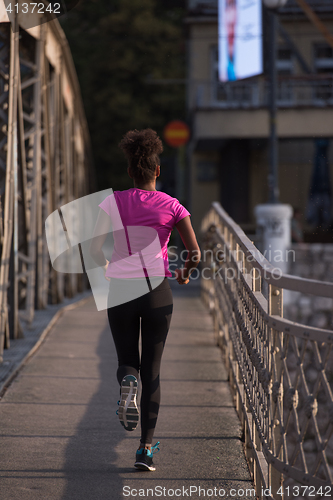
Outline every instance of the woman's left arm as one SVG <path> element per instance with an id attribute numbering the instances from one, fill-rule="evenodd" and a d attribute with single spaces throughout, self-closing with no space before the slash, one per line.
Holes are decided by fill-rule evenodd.
<path id="1" fill-rule="evenodd" d="M 102 247 L 110 230 L 111 224 L 111 220 L 104 210 L 100 208 L 100 209 L 95 226 L 93 236 L 89 248 L 89 252 L 94 261 L 100 266 L 102 266 L 106 269 L 108 262 L 102 250 Z"/>

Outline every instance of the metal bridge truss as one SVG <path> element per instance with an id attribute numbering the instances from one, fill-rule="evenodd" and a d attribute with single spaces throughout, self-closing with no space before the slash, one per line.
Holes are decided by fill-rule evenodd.
<path id="1" fill-rule="evenodd" d="M 61 206 L 90 192 L 93 186 L 89 137 L 77 79 L 68 44 L 58 21 L 40 17 L 33 28 L 25 29 L 17 19 L 0 23 L 0 229 L 0 362 L 4 348 L 9 347 L 10 339 L 22 337 L 22 321 L 32 323 L 35 309 L 46 307 L 48 303 L 62 302 L 64 296 L 70 297 L 87 287 L 86 278 L 82 275 L 58 273 L 52 269 L 46 244 L 44 225 L 46 217 Z M 0 0 L 0 21 L 6 21 L 3 0 Z"/>
<path id="2" fill-rule="evenodd" d="M 221 347 L 229 374 L 236 407 L 243 428 L 245 441 L 245 450 L 259 499 L 270 498 L 276 500 L 286 498 L 330 498 L 333 492 L 332 478 L 333 464 L 333 397 L 332 393 L 333 377 L 333 331 L 316 328 L 289 321 L 283 318 L 283 289 L 296 291 L 321 297 L 333 297 L 333 283 L 304 279 L 289 275 L 280 276 L 218 203 L 214 203 L 203 222 L 205 268 L 202 283 L 203 297 L 213 316 L 217 342 Z"/>

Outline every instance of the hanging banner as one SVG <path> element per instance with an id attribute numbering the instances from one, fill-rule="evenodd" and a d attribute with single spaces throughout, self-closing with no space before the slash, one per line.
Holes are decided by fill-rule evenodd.
<path id="1" fill-rule="evenodd" d="M 262 0 L 219 0 L 218 9 L 219 51 L 219 80 L 223 82 L 238 80 L 260 74 L 263 70 L 262 41 Z"/>

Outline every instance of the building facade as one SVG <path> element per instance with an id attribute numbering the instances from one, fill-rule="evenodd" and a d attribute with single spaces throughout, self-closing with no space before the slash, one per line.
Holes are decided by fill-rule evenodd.
<path id="1" fill-rule="evenodd" d="M 268 46 L 267 41 L 267 11 L 263 8 L 263 39 L 264 71 L 262 75 L 232 82 L 222 83 L 218 81 L 218 43 L 217 0 L 189 0 L 186 20 L 188 47 L 188 113 L 193 135 L 189 147 L 189 202 L 194 226 L 198 231 L 202 217 L 213 201 L 219 201 L 232 218 L 248 232 L 253 233 L 255 227 L 254 206 L 268 201 L 269 127 L 269 83 L 267 75 Z M 327 200 L 331 204 L 330 192 L 333 172 L 333 50 L 320 31 L 311 23 L 295 0 L 288 0 L 287 4 L 277 12 L 278 20 L 277 67 L 278 79 L 277 102 L 278 107 L 277 120 L 280 202 L 289 204 L 299 209 L 306 241 L 332 241 L 332 208 L 330 204 L 330 220 L 315 219 L 311 222 L 310 217 L 309 194 L 314 182 L 319 190 L 324 189 Z M 333 2 L 329 0 L 307 0 L 329 31 L 333 34 Z M 320 167 L 327 165 L 326 175 L 320 179 Z"/>

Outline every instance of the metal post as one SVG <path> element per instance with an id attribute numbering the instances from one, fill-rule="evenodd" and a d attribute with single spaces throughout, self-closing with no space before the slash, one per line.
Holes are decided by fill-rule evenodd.
<path id="1" fill-rule="evenodd" d="M 268 174 L 269 203 L 279 203 L 278 171 L 278 141 L 276 129 L 277 101 L 277 82 L 276 59 L 276 55 L 277 21 L 276 13 L 272 11 L 268 11 L 269 19 L 269 71 L 270 91 L 269 93 L 270 97 L 269 101 L 270 109 L 270 125 L 269 154 L 269 176 Z"/>
<path id="2" fill-rule="evenodd" d="M 9 348 L 9 312 L 8 295 L 9 279 L 10 257 L 12 250 L 14 207 L 14 170 L 13 165 L 15 160 L 14 155 L 14 136 L 16 132 L 17 108 L 17 88 L 16 59 L 18 52 L 18 34 L 11 25 L 10 32 L 9 85 L 8 102 L 7 148 L 5 184 L 5 194 L 3 232 L 3 237 L 1 253 L 0 282 L 0 363 L 2 360 L 2 351 L 3 345 Z M 10 278 L 14 279 L 15 272 Z M 16 23 L 16 18 L 14 18 L 14 23 Z"/>
<path id="3" fill-rule="evenodd" d="M 282 459 L 282 448 L 280 444 L 281 440 L 281 426 L 284 423 L 279 421 L 278 417 L 279 413 L 283 417 L 283 379 L 281 378 L 282 360 L 280 346 L 278 340 L 279 336 L 282 343 L 284 334 L 277 330 L 271 329 L 271 343 L 275 358 L 275 370 L 276 378 L 275 383 L 280 384 L 280 390 L 276 402 L 273 402 L 272 409 L 275 414 L 271 414 L 270 417 L 272 427 L 271 430 L 271 444 L 273 451 L 277 453 L 278 458 Z M 283 317 L 283 289 L 269 283 L 268 314 Z M 281 496 L 278 498 L 284 499 L 284 494 L 282 486 L 283 484 L 283 474 L 271 464 L 269 464 L 269 485 L 273 499 L 278 497 L 277 491 L 281 491 Z M 273 397 L 272 392 L 269 397 Z M 273 368 L 271 373 L 274 373 Z"/>

